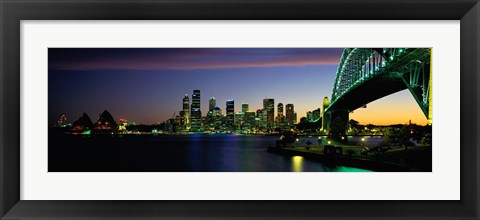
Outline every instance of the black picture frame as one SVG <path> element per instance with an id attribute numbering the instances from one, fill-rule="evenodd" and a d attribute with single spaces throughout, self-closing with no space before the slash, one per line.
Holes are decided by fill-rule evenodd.
<path id="1" fill-rule="evenodd" d="M 176 0 L 28 0 L 0 0 L 0 31 L 1 35 L 0 48 L 0 89 L 0 215 L 1 219 L 80 219 L 87 218 L 108 219 L 129 218 L 135 219 L 148 218 L 175 219 L 372 219 L 479 219 L 479 147 L 478 143 L 479 107 L 479 37 L 480 5 L 477 0 L 328 0 L 321 1 L 303 0 Z M 335 20 L 461 20 L 461 99 L 460 104 L 461 142 L 461 200 L 457 201 L 26 201 L 20 200 L 20 26 L 20 20 L 159 20 Z"/>

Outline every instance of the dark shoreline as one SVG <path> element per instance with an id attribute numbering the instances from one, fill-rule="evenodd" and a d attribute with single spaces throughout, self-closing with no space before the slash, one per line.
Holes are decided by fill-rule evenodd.
<path id="1" fill-rule="evenodd" d="M 268 147 L 266 151 L 278 154 L 292 156 L 301 156 L 307 158 L 316 160 L 321 163 L 333 166 L 347 166 L 364 169 L 370 170 L 378 172 L 413 172 L 418 171 L 401 164 L 390 162 L 371 160 L 367 160 L 358 158 L 350 157 L 339 155 L 325 155 L 317 153 L 312 152 L 300 151 L 292 149 L 273 147 Z"/>

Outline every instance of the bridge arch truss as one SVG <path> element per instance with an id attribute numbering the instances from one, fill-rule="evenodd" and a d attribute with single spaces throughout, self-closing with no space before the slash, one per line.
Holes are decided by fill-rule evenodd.
<path id="1" fill-rule="evenodd" d="M 336 72 L 336 76 L 329 106 L 324 111 L 328 113 L 340 110 L 350 112 L 360 107 L 364 106 L 370 102 L 385 96 L 404 89 L 408 89 L 414 98 L 431 125 L 432 111 L 432 99 L 431 48 L 346 48 L 343 52 Z"/>

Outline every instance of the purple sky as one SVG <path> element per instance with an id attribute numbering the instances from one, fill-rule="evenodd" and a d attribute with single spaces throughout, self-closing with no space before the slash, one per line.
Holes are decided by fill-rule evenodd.
<path id="1" fill-rule="evenodd" d="M 335 73 L 343 48 L 220 48 L 216 49 L 194 48 L 184 49 L 169 48 L 49 48 L 49 122 L 54 122 L 64 113 L 70 121 L 76 120 L 84 111 L 95 121 L 103 110 L 108 109 L 116 119 L 122 118 L 139 123 L 149 124 L 164 121 L 181 111 L 183 94 L 189 94 L 190 100 L 193 89 L 200 89 L 202 114 L 206 115 L 209 97 L 215 98 L 225 114 L 225 100 L 235 99 L 235 111 L 241 111 L 241 103 L 249 103 L 251 110 L 261 109 L 263 98 L 275 98 L 275 107 L 280 101 L 284 104 L 293 103 L 298 114 L 299 118 L 305 116 L 305 112 L 320 107 L 324 96 L 331 96 Z M 408 99 L 408 94 L 393 99 L 396 102 L 401 102 Z"/>

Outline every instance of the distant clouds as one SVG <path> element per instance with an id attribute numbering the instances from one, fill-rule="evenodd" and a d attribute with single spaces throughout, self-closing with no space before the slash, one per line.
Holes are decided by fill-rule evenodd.
<path id="1" fill-rule="evenodd" d="M 337 65 L 343 49 L 339 48 L 220 48 L 216 49 L 208 48 L 107 48 L 49 48 L 49 69 L 54 70 L 169 70 L 183 70 L 206 69 L 231 68 L 268 67 L 296 66 L 315 65 Z"/>

